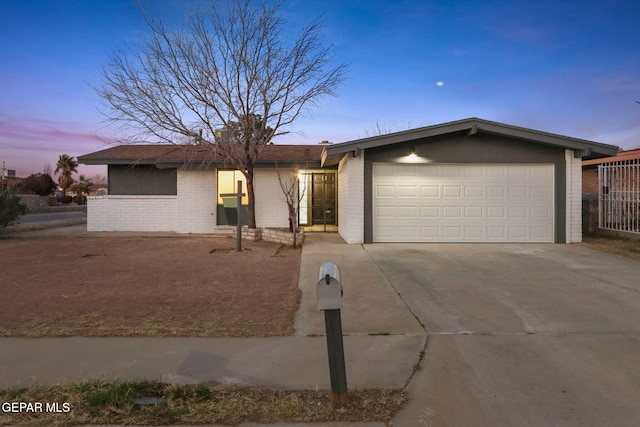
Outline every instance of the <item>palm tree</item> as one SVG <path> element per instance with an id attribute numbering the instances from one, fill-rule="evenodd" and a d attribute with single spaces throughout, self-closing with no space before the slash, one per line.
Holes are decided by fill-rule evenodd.
<path id="1" fill-rule="evenodd" d="M 74 181 L 72 177 L 72 173 L 77 172 L 78 162 L 72 157 L 66 154 L 62 154 L 64 155 L 60 155 L 56 165 L 55 173 L 60 172 L 58 182 L 63 191 L 63 196 L 66 196 L 66 192 L 68 188 L 72 185 Z"/>
<path id="2" fill-rule="evenodd" d="M 93 186 L 94 185 L 92 180 L 85 177 L 85 175 L 79 175 L 79 181 L 75 183 L 71 186 L 71 189 L 77 192 L 76 198 L 76 202 L 80 205 L 85 204 L 86 196 L 90 193 Z"/>

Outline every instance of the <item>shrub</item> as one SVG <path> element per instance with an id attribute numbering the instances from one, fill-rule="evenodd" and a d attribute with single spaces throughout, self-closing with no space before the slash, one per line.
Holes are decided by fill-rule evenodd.
<path id="1" fill-rule="evenodd" d="M 41 196 L 47 196 L 51 194 L 56 188 L 56 184 L 51 177 L 47 174 L 41 174 L 40 173 L 31 175 L 25 179 L 23 186 L 24 190 L 30 192 L 34 193 Z"/>
<path id="2" fill-rule="evenodd" d="M 8 188 L 2 188 L 0 191 L 0 228 L 3 228 L 9 225 L 22 214 L 26 213 L 26 206 L 20 202 L 20 198 L 15 193 L 15 192 Z"/>

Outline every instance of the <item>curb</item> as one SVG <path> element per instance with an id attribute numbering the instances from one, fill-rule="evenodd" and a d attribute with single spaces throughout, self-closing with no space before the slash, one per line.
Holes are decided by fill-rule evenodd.
<path id="1" fill-rule="evenodd" d="M 75 218 L 77 219 L 55 220 L 45 222 L 25 224 L 17 224 L 7 227 L 0 233 L 3 234 L 32 231 L 36 231 L 60 227 L 66 227 L 85 224 L 87 223 L 87 220 L 82 218 Z"/>

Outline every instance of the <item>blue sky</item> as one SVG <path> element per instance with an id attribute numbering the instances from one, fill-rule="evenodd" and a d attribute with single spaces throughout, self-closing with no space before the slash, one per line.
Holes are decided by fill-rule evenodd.
<path id="1" fill-rule="evenodd" d="M 332 45 L 336 61 L 349 63 L 349 76 L 336 98 L 327 98 L 289 130 L 295 132 L 274 142 L 314 144 L 322 140 L 341 142 L 367 136 L 377 126 L 396 131 L 471 117 L 477 117 L 617 145 L 625 149 L 640 147 L 640 85 L 640 3 L 636 0 L 558 1 L 479 1 L 283 0 L 282 11 L 292 30 L 322 14 L 326 41 Z M 22 176 L 41 171 L 47 162 L 53 165 L 62 152 L 75 156 L 106 148 L 102 140 L 114 134 L 98 112 L 99 100 L 90 86 L 99 84 L 100 72 L 116 43 L 138 41 L 147 30 L 132 0 L 0 0 L 0 159 Z M 178 16 L 195 3 L 187 0 L 142 0 L 145 8 L 166 16 Z M 90 176 L 105 169 L 80 168 Z"/>

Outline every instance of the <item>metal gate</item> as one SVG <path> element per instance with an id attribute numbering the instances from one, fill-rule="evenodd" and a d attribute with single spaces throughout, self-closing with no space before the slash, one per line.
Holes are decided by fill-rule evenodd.
<path id="1" fill-rule="evenodd" d="M 603 229 L 636 233 L 640 233 L 640 159 L 633 159 L 598 165 L 599 201 L 599 227 Z"/>

